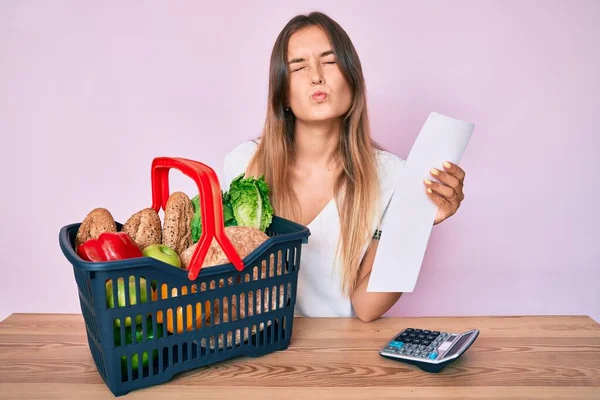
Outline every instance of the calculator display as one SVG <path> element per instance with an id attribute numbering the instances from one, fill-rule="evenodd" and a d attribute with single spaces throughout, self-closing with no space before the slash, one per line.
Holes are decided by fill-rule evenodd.
<path id="1" fill-rule="evenodd" d="M 468 341 L 471 335 L 467 335 L 460 336 L 460 338 L 445 356 L 445 357 L 449 357 L 459 352 L 464 343 Z"/>

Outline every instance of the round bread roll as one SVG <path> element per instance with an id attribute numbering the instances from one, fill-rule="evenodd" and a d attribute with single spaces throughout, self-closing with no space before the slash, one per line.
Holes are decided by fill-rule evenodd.
<path id="1" fill-rule="evenodd" d="M 88 214 L 84 219 L 77 232 L 75 240 L 75 249 L 76 249 L 87 240 L 92 239 L 96 239 L 104 232 L 117 232 L 117 228 L 116 223 L 111 213 L 106 208 L 96 208 L 91 211 Z"/>
<path id="2" fill-rule="evenodd" d="M 152 244 L 161 243 L 162 233 L 161 221 L 157 212 L 152 208 L 146 208 L 132 215 L 122 227 L 121 231 L 126 232 L 136 243 L 142 250 L 146 247 Z"/>
<path id="3" fill-rule="evenodd" d="M 241 259 L 243 259 L 261 244 L 269 238 L 264 232 L 256 228 L 244 226 L 230 226 L 225 228 L 225 235 L 229 238 Z M 212 241 L 202 265 L 204 267 L 226 264 L 230 262 L 228 258 L 215 238 Z M 191 260 L 191 258 L 197 246 L 197 242 L 184 250 L 180 255 L 183 268 L 187 269 Z"/>
<path id="4" fill-rule="evenodd" d="M 194 210 L 190 199 L 184 192 L 173 192 L 167 201 L 164 217 L 164 222 L 162 234 L 162 243 L 176 251 L 180 255 L 190 246 L 192 241 L 191 236 L 191 221 L 194 214 Z"/>

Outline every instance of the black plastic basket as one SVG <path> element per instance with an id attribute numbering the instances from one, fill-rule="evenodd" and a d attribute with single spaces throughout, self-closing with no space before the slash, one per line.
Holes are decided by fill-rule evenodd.
<path id="1" fill-rule="evenodd" d="M 144 257 L 105 262 L 87 262 L 75 252 L 75 237 L 81 222 L 68 225 L 60 229 L 59 240 L 63 253 L 72 265 L 78 289 L 81 308 L 85 323 L 90 350 L 98 370 L 108 387 L 116 397 L 134 390 L 167 382 L 177 373 L 240 356 L 256 357 L 288 348 L 291 337 L 302 244 L 307 243 L 310 233 L 308 228 L 285 219 L 275 217 L 266 232 L 269 238 L 245 258 L 232 263 L 196 270 L 192 267 L 201 265 L 206 254 L 199 244 L 188 271 L 174 267 L 153 258 Z M 153 208 L 157 210 L 165 206 L 168 195 L 168 168 L 178 168 L 197 181 L 200 192 L 204 236 L 211 242 L 211 218 L 216 237 L 223 228 L 218 181 L 212 170 L 200 163 L 184 159 L 156 158 L 152 166 Z M 112 291 L 115 307 L 109 308 L 107 302 L 107 291 Z M 124 302 L 118 301 L 118 285 L 124 288 Z M 123 226 L 117 223 L 118 231 Z"/>

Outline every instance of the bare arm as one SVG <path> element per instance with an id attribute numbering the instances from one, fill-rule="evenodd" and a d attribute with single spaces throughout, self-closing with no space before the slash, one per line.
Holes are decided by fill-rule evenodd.
<path id="1" fill-rule="evenodd" d="M 379 240 L 373 240 L 371 245 L 364 256 L 359 269 L 359 274 L 357 280 L 358 283 L 354 292 L 351 297 L 352 304 L 359 319 L 365 322 L 370 322 L 379 318 L 393 306 L 403 293 L 385 292 L 380 293 L 376 292 L 367 292 L 367 287 L 375 256 L 378 246 Z"/>
<path id="2" fill-rule="evenodd" d="M 368 283 L 379 241 L 375 238 L 362 260 L 358 275 L 356 288 L 351 297 L 352 304 L 359 319 L 365 322 L 369 322 L 378 319 L 394 305 L 401 296 L 403 292 L 367 292 Z M 434 221 L 434 225 L 438 224 L 456 213 L 464 197 L 463 190 L 465 171 L 456 164 L 448 162 L 444 164 L 444 172 L 433 168 L 431 172 L 440 182 L 433 182 L 429 180 L 424 181 L 428 195 L 439 208 Z"/>

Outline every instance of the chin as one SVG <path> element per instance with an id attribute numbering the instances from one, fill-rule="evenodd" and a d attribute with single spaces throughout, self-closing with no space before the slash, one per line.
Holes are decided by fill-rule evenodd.
<path id="1" fill-rule="evenodd" d="M 321 122 L 333 120 L 343 117 L 343 113 L 340 113 L 327 110 L 328 111 L 314 112 L 312 113 L 307 120 L 307 121 L 314 122 Z"/>

